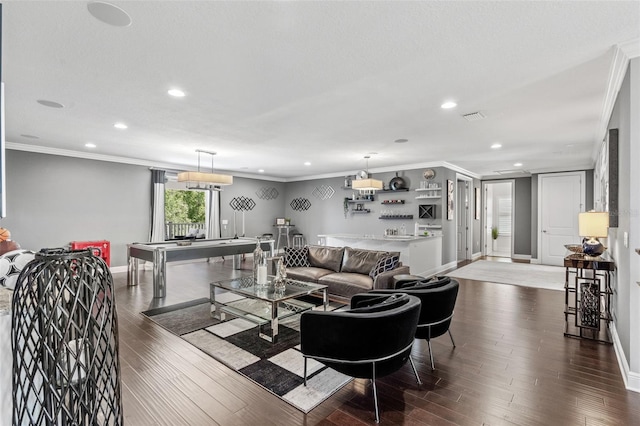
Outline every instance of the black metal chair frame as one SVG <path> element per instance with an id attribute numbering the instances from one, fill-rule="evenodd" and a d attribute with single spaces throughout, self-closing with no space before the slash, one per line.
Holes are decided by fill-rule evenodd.
<path id="1" fill-rule="evenodd" d="M 375 415 L 375 422 L 379 424 L 379 409 L 377 396 L 376 379 L 376 362 L 381 362 L 395 357 L 410 349 L 413 345 L 413 342 L 408 346 L 393 354 L 383 357 L 356 361 L 323 357 L 309 356 L 304 356 L 304 386 L 307 386 L 307 362 L 308 358 L 311 358 L 321 362 L 329 362 L 347 364 L 371 364 L 372 368 L 372 380 L 371 378 L 374 401 Z M 421 382 L 412 358 L 409 355 L 409 362 L 419 384 Z"/>

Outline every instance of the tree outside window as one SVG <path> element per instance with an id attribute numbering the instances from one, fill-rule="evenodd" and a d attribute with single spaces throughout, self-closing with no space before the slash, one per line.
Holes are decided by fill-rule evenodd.
<path id="1" fill-rule="evenodd" d="M 172 223 L 205 223 L 205 193 L 202 191 L 176 190 L 167 189 L 165 192 L 165 221 Z"/>

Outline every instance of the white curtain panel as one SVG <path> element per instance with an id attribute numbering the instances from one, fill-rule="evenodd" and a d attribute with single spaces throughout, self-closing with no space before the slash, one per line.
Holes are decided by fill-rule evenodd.
<path id="1" fill-rule="evenodd" d="M 152 182 L 151 213 L 151 217 L 150 242 L 160 242 L 165 241 L 165 184 L 166 174 L 165 170 L 151 169 Z"/>

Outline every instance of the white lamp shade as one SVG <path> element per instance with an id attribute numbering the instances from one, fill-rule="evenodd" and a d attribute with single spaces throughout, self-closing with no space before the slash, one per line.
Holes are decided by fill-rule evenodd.
<path id="1" fill-rule="evenodd" d="M 609 212 L 597 212 L 593 211 L 591 212 L 585 212 L 579 213 L 578 221 L 579 223 L 579 236 L 586 237 L 604 238 L 608 236 L 609 220 Z"/>
<path id="2" fill-rule="evenodd" d="M 196 172 L 190 171 L 188 172 L 184 172 L 178 173 L 178 182 L 199 182 L 208 183 L 216 185 L 229 185 L 233 184 L 233 176 L 229 175 L 213 173 Z"/>
<path id="3" fill-rule="evenodd" d="M 364 191 L 367 190 L 372 191 L 376 190 L 380 190 L 384 187 L 382 181 L 374 179 L 368 178 L 370 179 L 364 179 L 356 180 L 352 181 L 352 188 Z"/>

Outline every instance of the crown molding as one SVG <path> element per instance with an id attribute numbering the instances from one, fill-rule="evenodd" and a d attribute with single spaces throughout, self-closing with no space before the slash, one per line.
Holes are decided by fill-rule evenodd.
<path id="1" fill-rule="evenodd" d="M 618 46 L 626 55 L 630 59 L 632 59 L 640 56 L 640 38 L 636 38 L 626 42 L 618 44 Z"/>
<path id="2" fill-rule="evenodd" d="M 56 148 L 10 142 L 6 142 L 5 149 L 19 151 L 30 152 L 84 159 L 90 160 L 111 162 L 125 164 L 143 166 L 155 169 L 161 169 L 176 173 L 181 171 L 190 170 L 196 170 L 196 168 L 186 167 L 178 164 L 158 162 L 140 159 L 107 155 L 103 154 L 62 149 Z M 261 176 L 245 173 L 238 173 L 220 169 L 215 169 L 218 171 L 231 174 L 235 177 L 239 177 L 260 180 L 282 182 L 286 182 L 285 178 L 270 176 Z"/>
<path id="3" fill-rule="evenodd" d="M 591 156 L 594 165 L 598 154 L 600 146 L 600 142 L 604 140 L 611 115 L 621 86 L 625 76 L 630 58 L 624 50 L 631 51 L 634 42 L 627 42 L 624 49 L 617 45 L 613 47 L 613 56 L 609 72 L 608 80 L 599 123 L 596 135 L 596 142 Z"/>

